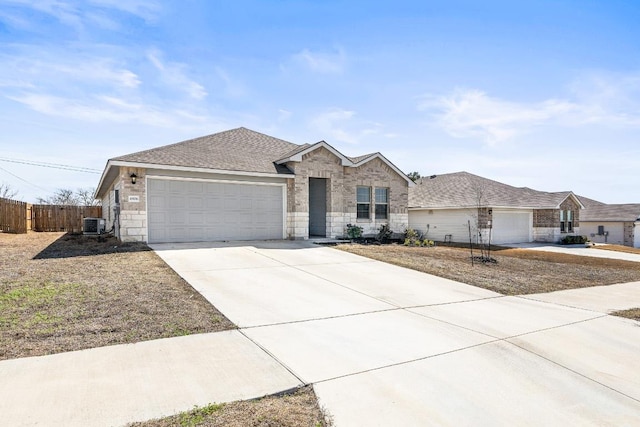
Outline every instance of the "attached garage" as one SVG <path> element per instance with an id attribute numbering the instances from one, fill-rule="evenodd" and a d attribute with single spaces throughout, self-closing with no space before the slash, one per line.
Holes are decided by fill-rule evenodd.
<path id="1" fill-rule="evenodd" d="M 450 240 L 456 242 L 469 242 L 469 222 L 473 228 L 476 221 L 472 214 L 474 210 L 452 209 L 427 209 L 425 210 L 410 210 L 409 215 L 409 227 L 427 234 L 428 239 L 439 241 Z"/>
<path id="2" fill-rule="evenodd" d="M 493 209 L 492 218 L 492 236 L 491 241 L 496 244 L 532 242 L 532 228 L 533 214 L 531 210 L 520 210 L 522 211 L 506 210 L 502 211 Z"/>
<path id="3" fill-rule="evenodd" d="M 152 178 L 147 178 L 148 236 L 149 243 L 242 240 L 284 239 L 285 235 L 285 225 L 284 205 L 286 188 L 284 184 Z"/>

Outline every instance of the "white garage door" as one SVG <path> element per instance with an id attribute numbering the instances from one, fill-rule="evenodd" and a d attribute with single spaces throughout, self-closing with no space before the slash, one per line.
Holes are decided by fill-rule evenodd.
<path id="1" fill-rule="evenodd" d="M 509 243 L 523 243 L 531 241 L 532 211 L 493 211 L 492 243 L 498 244 Z"/>
<path id="2" fill-rule="evenodd" d="M 275 185 L 156 179 L 147 179 L 148 200 L 148 227 L 150 243 L 169 242 L 190 242 L 207 241 L 280 239 L 284 238 L 283 186 Z"/>

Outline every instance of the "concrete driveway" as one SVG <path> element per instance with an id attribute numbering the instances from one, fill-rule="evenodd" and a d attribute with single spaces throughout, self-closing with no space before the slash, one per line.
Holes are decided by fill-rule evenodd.
<path id="1" fill-rule="evenodd" d="M 337 426 L 388 425 L 640 425 L 640 328 L 636 322 L 609 316 L 604 312 L 530 298 L 511 297 L 307 243 L 285 242 L 204 245 L 190 244 L 152 245 L 167 263 L 241 328 L 240 332 L 273 357 L 303 383 L 313 383 L 322 405 L 331 413 Z M 640 307 L 640 295 L 632 288 L 628 297 Z"/>
<path id="2" fill-rule="evenodd" d="M 600 244 L 590 247 L 586 247 L 583 245 L 565 245 L 541 243 L 522 243 L 520 244 L 514 244 L 506 245 L 515 248 L 519 248 L 542 251 L 590 257 L 614 259 L 637 262 L 640 262 L 640 254 L 629 253 L 600 249 L 600 247 L 605 246 Z"/>

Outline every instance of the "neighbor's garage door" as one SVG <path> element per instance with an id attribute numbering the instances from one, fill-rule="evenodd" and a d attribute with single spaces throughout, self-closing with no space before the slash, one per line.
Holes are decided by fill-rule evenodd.
<path id="1" fill-rule="evenodd" d="M 496 244 L 509 243 L 522 243 L 531 241 L 532 211 L 499 211 L 493 210 L 492 236 L 491 241 Z"/>
<path id="2" fill-rule="evenodd" d="M 265 185 L 255 184 L 156 179 L 147 180 L 148 202 L 148 227 L 150 243 L 168 242 L 190 242 L 207 241 L 283 239 L 283 187 L 279 185 Z"/>

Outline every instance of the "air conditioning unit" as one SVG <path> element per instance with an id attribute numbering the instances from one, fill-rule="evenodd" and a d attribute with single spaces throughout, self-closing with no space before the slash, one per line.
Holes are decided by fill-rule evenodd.
<path id="1" fill-rule="evenodd" d="M 83 218 L 83 235 L 99 235 L 105 232 L 106 224 L 105 219 L 101 218 Z"/>

